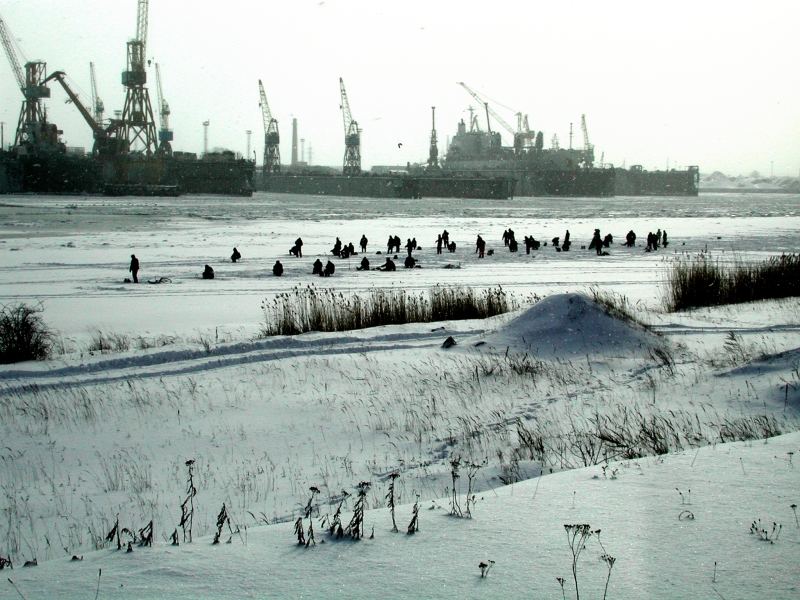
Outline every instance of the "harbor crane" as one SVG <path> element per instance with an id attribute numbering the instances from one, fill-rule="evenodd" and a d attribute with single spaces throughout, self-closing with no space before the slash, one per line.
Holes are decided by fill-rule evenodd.
<path id="1" fill-rule="evenodd" d="M 92 130 L 94 139 L 93 154 L 97 156 L 114 156 L 124 152 L 127 148 L 127 142 L 118 135 L 122 122 L 118 119 L 114 119 L 105 127 L 97 119 L 97 115 L 90 112 L 83 103 L 79 97 L 66 82 L 66 74 L 62 71 L 55 71 L 46 78 L 43 83 L 55 80 L 59 83 L 66 93 L 70 101 L 78 110 L 81 115 Z"/>
<path id="2" fill-rule="evenodd" d="M 169 127 L 169 123 L 170 107 L 163 94 L 161 77 L 160 72 L 160 67 L 157 62 L 155 65 L 157 88 L 157 96 L 160 115 L 160 128 L 158 133 L 159 143 L 157 151 L 158 155 L 172 156 L 172 148 L 171 143 L 173 140 L 173 132 Z"/>
<path id="3" fill-rule="evenodd" d="M 280 173 L 281 167 L 280 150 L 279 146 L 280 138 L 279 134 L 278 121 L 272 116 L 263 85 L 262 81 L 259 79 L 260 106 L 262 113 L 264 129 L 264 138 L 263 171 L 265 174 L 276 173 Z"/>
<path id="4" fill-rule="evenodd" d="M 340 76 L 340 87 L 341 103 L 340 107 L 342 111 L 345 135 L 345 151 L 343 165 L 343 174 L 348 175 L 358 175 L 361 171 L 360 132 L 357 122 L 352 117 L 343 79 Z"/>
<path id="5" fill-rule="evenodd" d="M 4 20 L 0 16 L 0 38 L 18 86 L 24 97 L 19 116 L 14 145 L 20 147 L 41 149 L 49 147 L 53 149 L 59 148 L 60 143 L 58 139 L 59 131 L 55 125 L 47 123 L 46 112 L 42 100 L 50 97 L 50 89 L 45 85 L 46 69 L 46 63 L 42 61 L 27 61 L 24 65 L 24 73 L 18 57 L 18 50 L 14 43 L 12 35 Z"/>
<path id="6" fill-rule="evenodd" d="M 127 43 L 127 68 L 122 74 L 122 83 L 126 89 L 126 94 L 122 117 L 122 128 L 120 134 L 128 143 L 131 150 L 141 152 L 150 157 L 157 151 L 157 139 L 154 118 L 147 85 L 147 76 L 145 68 L 146 42 L 148 27 L 148 16 L 149 0 L 138 0 L 137 7 L 137 22 L 135 38 Z"/>
<path id="7" fill-rule="evenodd" d="M 491 133 L 491 128 L 489 122 L 489 114 L 505 129 L 513 136 L 515 153 L 520 154 L 535 136 L 531 130 L 523 131 L 522 126 L 521 113 L 517 113 L 518 123 L 518 127 L 516 130 L 509 124 L 495 111 L 490 107 L 489 103 L 485 100 L 476 92 L 463 82 L 456 82 L 461 86 L 478 102 L 484 106 L 487 113 L 487 127 Z M 527 114 L 525 120 L 527 124 Z"/>
<path id="8" fill-rule="evenodd" d="M 94 112 L 94 118 L 98 125 L 102 125 L 104 114 L 104 104 L 102 100 L 99 96 L 97 90 L 95 67 L 94 63 L 90 61 L 90 75 L 91 85 L 92 105 Z"/>

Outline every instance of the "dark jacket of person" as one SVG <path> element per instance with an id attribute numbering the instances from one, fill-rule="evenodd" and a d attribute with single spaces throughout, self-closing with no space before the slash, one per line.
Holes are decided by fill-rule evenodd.
<path id="1" fill-rule="evenodd" d="M 363 270 L 361 271 L 370 270 L 370 264 L 369 260 L 365 257 L 363 257 L 360 264 L 360 267 L 357 268 L 357 270 Z"/>
<path id="2" fill-rule="evenodd" d="M 241 255 L 236 247 L 234 247 L 233 250 L 231 257 L 231 261 L 234 263 L 241 258 Z"/>
<path id="3" fill-rule="evenodd" d="M 333 275 L 335 271 L 335 265 L 329 260 L 325 266 L 324 273 L 323 273 L 325 277 L 327 277 Z"/>
<path id="4" fill-rule="evenodd" d="M 203 279 L 214 279 L 214 272 L 213 268 L 206 264 L 203 271 L 202 276 Z"/>
<path id="5" fill-rule="evenodd" d="M 283 266 L 279 260 L 277 260 L 272 269 L 273 275 L 278 276 L 282 276 L 284 270 Z"/>
<path id="6" fill-rule="evenodd" d="M 323 265 L 320 259 L 316 259 L 314 263 L 313 264 L 312 274 L 319 275 L 321 275 L 323 271 Z"/>

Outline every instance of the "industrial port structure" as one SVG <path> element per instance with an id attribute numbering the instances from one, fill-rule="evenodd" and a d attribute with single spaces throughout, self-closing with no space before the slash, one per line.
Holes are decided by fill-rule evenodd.
<path id="1" fill-rule="evenodd" d="M 127 42 L 126 67 L 120 78 L 126 93 L 123 108 L 114 118 L 104 118 L 105 108 L 97 93 L 94 65 L 90 63 L 92 102 L 91 112 L 69 84 L 65 71 L 54 71 L 48 75 L 46 61 L 30 61 L 21 66 L 13 38 L 5 21 L 0 16 L 0 39 L 23 98 L 13 146 L 10 151 L 0 150 L 0 190 L 50 193 L 103 192 L 110 194 L 176 195 L 182 192 L 251 194 L 254 162 L 238 159 L 230 152 L 198 158 L 192 153 L 172 152 L 173 133 L 169 126 L 170 107 L 163 93 L 159 64 L 155 65 L 160 119 L 158 133 L 147 82 L 146 53 L 149 7 L 149 0 L 138 0 L 135 37 Z M 64 143 L 60 141 L 61 130 L 48 120 L 43 100 L 52 96 L 48 84 L 54 81 L 58 83 L 93 133 L 93 146 L 89 157 L 68 154 Z"/>
<path id="2" fill-rule="evenodd" d="M 308 166 L 302 138 L 302 160 L 298 160 L 297 119 L 293 119 L 291 164 L 285 170 L 281 163 L 279 125 L 270 109 L 263 81 L 257 80 L 264 133 L 263 166 L 256 177 L 254 161 L 236 158 L 232 152 L 207 153 L 207 119 L 204 124 L 204 155 L 173 151 L 174 134 L 169 125 L 170 107 L 163 92 L 161 67 L 155 62 L 158 122 L 155 117 L 149 91 L 146 59 L 149 0 L 137 0 L 135 37 L 127 42 L 125 67 L 120 79 L 126 93 L 123 108 L 112 118 L 105 117 L 105 107 L 97 92 L 94 65 L 90 63 L 92 98 L 88 108 L 60 70 L 48 74 L 45 61 L 30 61 L 21 67 L 11 33 L 0 16 L 0 38 L 23 98 L 12 150 L 0 150 L 0 191 L 169 195 L 190 192 L 251 194 L 253 189 L 293 193 L 423 198 L 432 197 L 508 198 L 514 196 L 594 196 L 663 194 L 668 195 L 698 195 L 699 169 L 648 172 L 637 166 L 625 170 L 595 162 L 594 145 L 590 144 L 585 115 L 581 115 L 582 147 L 574 148 L 571 123 L 568 148 L 562 148 L 556 135 L 551 138 L 549 149 L 544 147 L 544 132 L 531 130 L 527 114 L 517 113 L 517 127 L 510 126 L 485 98 L 463 82 L 457 82 L 483 110 L 486 130 L 481 129 L 479 114 L 470 106 L 469 124 L 462 119 L 440 158 L 435 106 L 431 108 L 431 130 L 427 162 L 401 168 L 385 174 L 365 173 L 362 168 L 361 129 L 354 117 L 343 78 L 339 78 L 340 109 L 342 114 L 344 150 L 341 171 Z M 43 100 L 51 97 L 51 82 L 57 82 L 92 132 L 93 146 L 89 157 L 71 155 L 60 140 L 61 130 L 48 120 Z M 504 147 L 495 123 L 512 135 L 513 145 Z"/>

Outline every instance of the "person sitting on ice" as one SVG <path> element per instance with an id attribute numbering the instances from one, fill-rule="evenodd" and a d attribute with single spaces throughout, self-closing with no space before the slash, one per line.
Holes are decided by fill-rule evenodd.
<path id="1" fill-rule="evenodd" d="M 338 255 L 342 258 L 345 259 L 349 258 L 350 254 L 350 250 L 348 245 L 344 245 L 341 250 L 340 254 Z"/>
<path id="2" fill-rule="evenodd" d="M 455 253 L 456 251 L 456 243 L 454 240 L 453 242 L 449 242 L 447 245 L 448 251 L 451 253 Z"/>
<path id="3" fill-rule="evenodd" d="M 613 242 L 613 238 L 612 234 L 609 233 L 604 237 L 603 242 L 603 247 L 608 248 Z"/>
<path id="4" fill-rule="evenodd" d="M 515 238 L 513 236 L 509 241 L 508 247 L 510 252 L 517 252 L 518 250 L 518 244 Z"/>
<path id="5" fill-rule="evenodd" d="M 331 251 L 332 254 L 337 257 L 341 255 L 342 245 L 342 243 L 339 237 L 336 237 L 336 240 L 334 245 Z"/>
<path id="6" fill-rule="evenodd" d="M 405 259 L 404 263 L 404 267 L 407 268 L 414 268 L 416 264 L 417 261 L 411 256 L 407 256 Z"/>
<path id="7" fill-rule="evenodd" d="M 359 267 L 357 267 L 357 270 L 364 271 L 369 271 L 370 269 L 370 263 L 366 256 L 365 255 L 362 259 Z"/>
<path id="8" fill-rule="evenodd" d="M 203 279 L 214 279 L 215 274 L 213 268 L 206 264 L 203 271 L 202 276 Z"/>
<path id="9" fill-rule="evenodd" d="M 392 259 L 388 257 L 387 256 L 385 264 L 379 267 L 378 266 L 378 270 L 385 271 L 396 271 L 396 266 Z"/>
<path id="10" fill-rule="evenodd" d="M 241 255 L 236 247 L 234 247 L 233 250 L 231 257 L 231 262 L 236 263 L 241 257 Z"/>
<path id="11" fill-rule="evenodd" d="M 329 260 L 328 260 L 324 270 L 323 274 L 326 278 L 334 274 L 335 270 L 335 265 Z"/>
<path id="12" fill-rule="evenodd" d="M 626 244 L 624 244 L 628 247 L 634 247 L 635 245 L 636 236 L 635 232 L 632 231 L 634 230 L 630 230 L 626 235 Z"/>
<path id="13" fill-rule="evenodd" d="M 312 274 L 315 275 L 322 275 L 323 271 L 323 265 L 320 259 L 318 257 L 313 264 Z"/>
<path id="14" fill-rule="evenodd" d="M 351 256 L 356 254 L 354 244 L 351 242 L 350 242 L 347 247 L 349 252 L 350 257 Z"/>
<path id="15" fill-rule="evenodd" d="M 555 237 L 551 239 L 551 243 L 555 248 L 559 248 L 560 244 L 560 239 L 559 237 Z"/>
<path id="16" fill-rule="evenodd" d="M 277 260 L 272 269 L 273 275 L 278 277 L 282 276 L 284 270 L 282 265 L 280 261 L 278 260 Z"/>

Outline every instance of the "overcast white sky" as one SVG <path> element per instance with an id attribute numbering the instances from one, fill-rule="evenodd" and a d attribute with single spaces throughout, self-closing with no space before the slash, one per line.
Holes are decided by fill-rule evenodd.
<path id="1" fill-rule="evenodd" d="M 273 115 L 280 121 L 283 163 L 290 159 L 291 117 L 299 119 L 300 134 L 313 149 L 315 163 L 341 165 L 343 133 L 338 84 L 339 75 L 345 80 L 353 114 L 362 128 L 362 164 L 402 164 L 427 158 L 431 105 L 436 105 L 440 149 L 473 100 L 455 82 L 462 81 L 500 103 L 528 114 L 532 128 L 544 131 L 547 142 L 555 132 L 566 146 L 571 120 L 579 134 L 580 114 L 587 115 L 590 139 L 608 163 L 643 164 L 646 168 L 698 164 L 703 172 L 746 173 L 756 169 L 767 175 L 773 160 L 775 174 L 797 175 L 800 168 L 800 84 L 798 75 L 800 2 L 772 0 L 738 2 L 556 1 L 316 0 L 259 1 L 151 0 L 147 55 L 161 64 L 165 95 L 171 106 L 175 150 L 202 151 L 203 121 L 208 119 L 210 144 L 245 153 L 248 128 L 260 165 L 263 135 L 257 81 L 263 79 Z M 0 0 L 0 13 L 28 59 L 46 59 L 49 70 L 65 70 L 89 99 L 89 61 L 95 61 L 100 91 L 108 112 L 122 107 L 124 97 L 119 75 L 125 66 L 126 41 L 134 35 L 137 0 Z M 48 107 L 50 119 L 62 126 L 67 145 L 91 147 L 91 133 L 56 83 Z M 22 99 L 6 59 L 0 59 L 0 120 L 5 122 L 5 142 L 12 137 Z M 516 124 L 513 112 L 493 103 L 510 124 Z M 155 106 L 155 76 L 152 72 L 152 98 Z"/>

